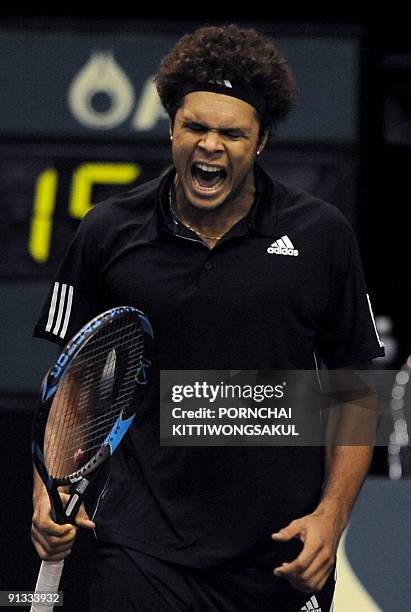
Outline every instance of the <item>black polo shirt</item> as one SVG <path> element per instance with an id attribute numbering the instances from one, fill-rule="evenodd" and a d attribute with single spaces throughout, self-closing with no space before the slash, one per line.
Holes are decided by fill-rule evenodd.
<path id="1" fill-rule="evenodd" d="M 264 369 L 314 369 L 319 358 L 331 368 L 362 363 L 385 353 L 375 327 L 354 234 L 348 222 L 336 208 L 270 178 L 256 165 L 256 199 L 247 217 L 234 225 L 212 250 L 187 228 L 177 223 L 170 214 L 168 194 L 175 171 L 98 205 L 84 219 L 52 285 L 34 334 L 63 345 L 83 324 L 107 308 L 125 304 L 138 307 L 148 315 L 155 333 L 152 380 L 149 398 L 111 464 L 111 476 L 96 512 L 97 536 L 188 566 L 205 567 L 253 553 L 270 557 L 270 564 L 284 556 L 283 546 L 272 542 L 269 534 L 314 509 L 320 498 L 324 475 L 324 454 L 322 448 L 262 447 L 160 447 L 159 440 L 159 370 L 164 369 Z"/>

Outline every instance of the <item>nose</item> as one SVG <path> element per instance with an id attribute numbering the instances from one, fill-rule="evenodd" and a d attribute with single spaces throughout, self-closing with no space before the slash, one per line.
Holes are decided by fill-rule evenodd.
<path id="1" fill-rule="evenodd" d="M 222 151 L 223 149 L 222 141 L 218 132 L 213 130 L 207 130 L 202 136 L 198 144 L 199 147 L 208 153 L 212 153 Z"/>

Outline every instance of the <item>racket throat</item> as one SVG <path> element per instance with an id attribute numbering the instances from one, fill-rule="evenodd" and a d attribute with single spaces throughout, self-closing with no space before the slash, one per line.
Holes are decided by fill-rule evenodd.
<path id="1" fill-rule="evenodd" d="M 53 521 L 59 524 L 64 524 L 68 523 L 75 524 L 75 518 L 82 502 L 84 494 L 92 479 L 83 478 L 78 482 L 72 485 L 71 486 L 69 492 L 69 500 L 66 506 L 64 508 L 58 489 L 58 487 L 54 482 L 49 490 L 51 505 L 51 517 Z"/>
<path id="2" fill-rule="evenodd" d="M 75 518 L 78 512 L 80 506 L 83 500 L 83 497 L 86 490 L 90 483 L 90 479 L 82 478 L 79 482 L 72 486 L 70 490 L 70 498 L 68 503 L 64 511 L 64 515 L 67 522 L 75 523 Z"/>

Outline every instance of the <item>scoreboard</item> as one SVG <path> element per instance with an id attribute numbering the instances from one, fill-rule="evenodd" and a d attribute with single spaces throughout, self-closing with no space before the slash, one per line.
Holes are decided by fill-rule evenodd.
<path id="1" fill-rule="evenodd" d="M 0 281 L 50 279 L 69 244 L 80 221 L 92 206 L 117 192 L 127 190 L 138 184 L 159 175 L 170 163 L 168 151 L 164 148 L 163 154 L 157 149 L 155 158 L 148 155 L 139 154 L 136 148 L 113 147 L 107 152 L 105 147 L 60 145 L 56 147 L 38 144 L 34 146 L 0 147 L 0 198 L 2 209 L 0 225 L 2 229 L 2 255 L 0 263 Z"/>

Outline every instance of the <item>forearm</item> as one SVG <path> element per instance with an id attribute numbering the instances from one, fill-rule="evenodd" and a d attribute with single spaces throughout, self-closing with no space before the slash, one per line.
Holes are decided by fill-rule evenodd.
<path id="1" fill-rule="evenodd" d="M 35 466 L 33 466 L 33 503 L 37 503 L 35 502 L 41 497 L 48 494 L 47 493 L 47 492 L 43 482 L 40 477 Z"/>
<path id="2" fill-rule="evenodd" d="M 348 368 L 330 372 L 331 389 L 340 400 L 333 399 L 329 409 L 326 437 L 326 473 L 324 489 L 319 509 L 336 513 L 345 527 L 354 504 L 370 466 L 377 423 L 378 405 L 378 397 L 374 387 L 372 378 L 368 370 Z"/>
<path id="3" fill-rule="evenodd" d="M 372 446 L 367 446 L 339 446 L 327 447 L 326 452 L 326 469 L 327 476 L 324 490 L 322 498 L 317 510 L 338 515 L 343 529 L 347 524 L 351 511 L 368 471 L 372 455 Z"/>
<path id="4" fill-rule="evenodd" d="M 75 427 L 77 418 L 76 407 L 76 400 L 77 396 L 75 379 L 71 376 L 66 376 L 64 380 L 58 388 L 50 410 L 44 437 L 44 447 L 42 450 L 46 459 L 46 465 L 51 474 L 56 475 L 60 472 L 70 473 L 73 463 L 70 458 L 64 462 L 59 461 L 59 457 L 62 453 L 62 432 L 67 431 L 63 419 L 64 417 L 71 423 L 71 427 Z M 33 464 L 33 503 L 35 504 L 41 498 L 48 495 L 46 488 L 38 472 L 35 464 Z M 66 439 L 70 442 L 70 435 L 66 435 Z M 66 407 L 64 411 L 59 408 L 62 406 Z M 64 491 L 67 488 L 59 488 Z M 67 407 L 71 408 L 70 412 Z"/>

